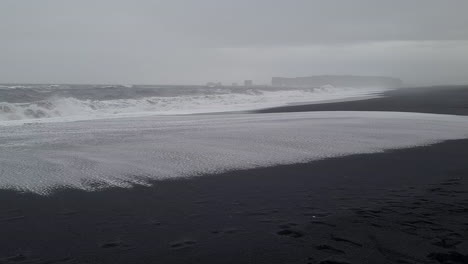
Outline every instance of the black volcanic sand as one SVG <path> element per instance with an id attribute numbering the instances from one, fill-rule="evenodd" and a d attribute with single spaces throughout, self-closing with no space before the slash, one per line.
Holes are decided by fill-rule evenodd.
<path id="1" fill-rule="evenodd" d="M 0 263 L 323 263 L 468 263 L 468 140 L 454 140 L 433 145 L 374 154 L 362 154 L 299 164 L 230 172 L 216 175 L 156 182 L 150 187 L 139 186 L 129 189 L 114 188 L 93 192 L 74 190 L 61 190 L 48 197 L 10 191 L 0 191 Z M 446 94 L 454 94 L 459 101 L 462 93 L 468 103 L 466 90 L 450 91 Z M 365 108 L 374 99 L 358 102 Z M 459 113 L 463 107 L 455 106 L 452 113 Z"/>
<path id="2" fill-rule="evenodd" d="M 360 101 L 353 101 L 322 104 L 302 105 L 295 105 L 259 110 L 254 112 L 263 113 L 286 112 L 319 111 L 388 111 L 411 112 L 433 113 L 444 114 L 468 115 L 468 86 L 447 86 L 445 87 L 428 87 L 412 88 L 393 90 L 385 92 L 384 97 L 371 99 Z"/>

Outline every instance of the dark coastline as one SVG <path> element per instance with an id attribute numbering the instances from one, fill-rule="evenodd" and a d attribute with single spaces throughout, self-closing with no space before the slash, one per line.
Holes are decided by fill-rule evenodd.
<path id="1" fill-rule="evenodd" d="M 229 172 L 218 175 L 156 182 L 150 187 L 139 186 L 129 189 L 114 188 L 93 192 L 74 190 L 61 190 L 48 197 L 0 190 L 0 263 L 330 263 L 468 263 L 468 144 L 468 139 L 443 142 L 429 146 L 388 151 L 383 153 L 355 155 L 306 163 Z M 387 97 L 358 101 L 285 107 L 262 110 L 256 112 L 320 111 L 405 111 L 468 115 L 468 87 L 433 87 L 388 91 Z"/>
<path id="2" fill-rule="evenodd" d="M 384 97 L 359 101 L 352 101 L 321 104 L 295 105 L 271 108 L 256 111 L 254 112 L 261 113 L 290 112 L 315 111 L 388 111 L 411 112 L 462 115 L 468 115 L 468 86 L 435 86 L 433 87 L 427 87 L 411 88 L 392 90 L 384 93 Z"/>

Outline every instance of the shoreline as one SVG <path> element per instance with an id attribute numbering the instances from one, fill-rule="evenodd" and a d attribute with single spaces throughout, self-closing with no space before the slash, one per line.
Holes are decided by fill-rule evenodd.
<path id="1" fill-rule="evenodd" d="M 462 255 L 466 254 L 468 243 L 461 238 L 466 237 L 466 204 L 468 200 L 468 171 L 465 158 L 468 154 L 468 140 L 454 140 L 427 146 L 389 151 L 373 154 L 361 154 L 306 163 L 227 172 L 220 175 L 189 178 L 154 182 L 151 187 L 137 186 L 129 189 L 113 188 L 92 192 L 63 189 L 49 196 L 0 190 L 2 205 L 0 255 L 5 259 L 23 258 L 31 263 L 63 263 L 57 260 L 69 259 L 70 263 L 143 263 L 147 260 L 169 263 L 183 263 L 197 256 L 202 263 L 243 263 L 247 262 L 270 263 L 299 263 L 310 258 L 319 263 L 325 259 L 350 263 L 371 263 L 401 260 L 430 261 L 429 254 L 448 254 L 455 251 Z M 418 244 L 418 251 L 414 253 L 415 248 L 403 248 L 394 241 L 408 240 Z M 254 261 L 240 252 L 254 255 L 261 253 Z M 384 243 L 386 249 L 381 252 L 375 248 Z M 366 260 L 359 257 L 368 254 L 375 255 Z M 438 162 L 437 168 L 429 165 Z"/>
<path id="2" fill-rule="evenodd" d="M 0 190 L 0 263 L 259 263 L 450 263 L 463 263 L 468 260 L 468 242 L 463 239 L 468 236 L 468 188 L 468 139 L 446 141 L 426 146 L 385 151 L 380 153 L 350 155 L 305 163 L 232 171 L 215 175 L 156 181 L 150 186 L 135 186 L 131 188 L 111 188 L 90 192 L 79 190 L 62 189 L 49 196 L 6 190 Z M 433 88 L 410 88 L 418 90 L 388 92 L 386 97 L 360 101 L 292 106 L 261 110 L 256 112 L 325 111 L 381 111 L 386 108 L 392 111 L 406 111 L 410 109 L 455 114 L 468 115 L 468 88 L 459 88 L 443 91 Z M 422 93 L 427 100 L 421 100 Z"/>
<path id="3" fill-rule="evenodd" d="M 382 97 L 352 101 L 311 104 L 291 105 L 264 109 L 252 111 L 254 113 L 268 113 L 291 112 L 316 111 L 387 111 L 410 112 L 430 113 L 439 114 L 468 115 L 468 106 L 467 102 L 468 94 L 468 86 L 456 86 L 440 87 L 435 87 L 401 88 L 384 92 Z"/>

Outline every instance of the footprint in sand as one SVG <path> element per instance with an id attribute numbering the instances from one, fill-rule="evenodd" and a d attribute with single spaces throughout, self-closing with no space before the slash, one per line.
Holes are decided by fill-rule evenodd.
<path id="1" fill-rule="evenodd" d="M 452 252 L 444 253 L 430 253 L 428 256 L 429 259 L 435 260 L 439 262 L 440 263 L 448 263 L 446 264 L 453 263 L 459 263 L 463 264 L 464 263 L 468 263 L 468 255 L 464 255 L 460 253 L 455 251 L 450 251 Z"/>
<path id="2" fill-rule="evenodd" d="M 287 223 L 289 224 L 285 224 L 278 226 L 282 229 L 276 233 L 278 234 L 276 235 L 285 236 L 286 236 L 294 238 L 299 238 L 304 236 L 304 233 L 292 227 L 294 227 L 298 225 L 294 223 Z"/>
<path id="3" fill-rule="evenodd" d="M 185 240 L 181 241 L 175 242 L 169 245 L 173 249 L 181 249 L 191 247 L 195 245 L 196 243 L 196 241 L 190 240 Z"/>
<path id="4" fill-rule="evenodd" d="M 332 234 L 331 239 L 338 242 L 342 242 L 350 244 L 357 247 L 363 247 L 363 245 L 357 242 L 355 242 L 351 240 L 344 238 L 338 237 L 334 235 L 333 236 Z"/>
<path id="5" fill-rule="evenodd" d="M 114 241 L 113 241 L 102 243 L 100 246 L 101 248 L 106 249 L 113 249 L 124 250 L 128 250 L 133 249 L 133 247 L 127 244 L 122 241 L 118 240 Z"/>
<path id="6" fill-rule="evenodd" d="M 331 246 L 327 245 L 320 245 L 315 248 L 318 250 L 323 251 L 331 253 L 341 254 L 345 254 L 345 252 L 343 250 L 337 249 Z"/>

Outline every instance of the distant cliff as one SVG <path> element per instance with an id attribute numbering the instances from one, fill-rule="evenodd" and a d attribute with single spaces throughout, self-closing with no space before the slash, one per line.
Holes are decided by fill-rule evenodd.
<path id="1" fill-rule="evenodd" d="M 292 78 L 276 77 L 272 77 L 272 85 L 275 86 L 306 87 L 318 87 L 326 85 L 332 85 L 338 87 L 373 87 L 392 88 L 396 88 L 400 87 L 404 84 L 400 79 L 396 78 L 376 76 L 358 76 L 336 75 L 320 75 L 322 76 L 299 77 Z"/>

